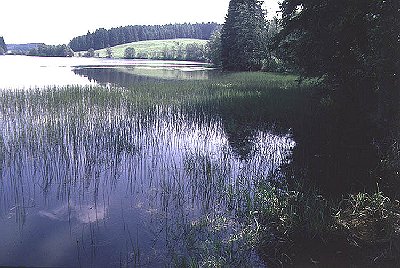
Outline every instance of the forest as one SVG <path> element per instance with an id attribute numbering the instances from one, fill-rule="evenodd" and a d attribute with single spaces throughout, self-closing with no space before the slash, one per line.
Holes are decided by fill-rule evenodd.
<path id="1" fill-rule="evenodd" d="M 199 23 L 197 24 L 185 23 L 183 24 L 153 25 L 141 25 L 118 27 L 107 30 L 103 28 L 98 29 L 92 33 L 88 32 L 86 35 L 79 36 L 72 39 L 69 44 L 72 50 L 76 52 L 83 51 L 87 51 L 91 48 L 95 50 L 101 49 L 127 43 L 150 40 L 159 40 L 183 38 L 201 39 L 208 40 L 215 29 L 220 26 L 216 23 Z"/>
<path id="2" fill-rule="evenodd" d="M 52 57 L 72 57 L 74 54 L 70 47 L 66 45 L 46 45 L 42 44 L 37 46 L 37 48 L 30 49 L 27 54 L 29 56 Z"/>

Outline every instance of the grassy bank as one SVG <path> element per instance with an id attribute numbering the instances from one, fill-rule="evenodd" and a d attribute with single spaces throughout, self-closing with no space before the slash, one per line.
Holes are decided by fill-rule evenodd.
<path id="1" fill-rule="evenodd" d="M 255 202 L 255 210 L 264 229 L 259 232 L 259 252 L 268 263 L 278 266 L 294 265 L 304 267 L 315 265 L 323 267 L 377 266 L 394 267 L 399 264 L 400 244 L 400 209 L 399 202 L 384 195 L 379 189 L 374 193 L 366 193 L 348 194 L 340 200 L 334 200 L 327 198 L 320 194 L 317 188 L 300 183 L 294 188 L 289 187 L 285 184 L 278 184 L 269 182 L 258 185 Z"/>
<path id="2" fill-rule="evenodd" d="M 125 58 L 125 50 L 128 48 L 133 48 L 135 52 L 134 58 L 149 59 L 171 59 L 180 58 L 184 59 L 187 55 L 187 50 L 186 52 L 187 45 L 192 45 L 194 44 L 203 47 L 207 42 L 206 40 L 192 39 L 171 39 L 167 40 L 159 40 L 143 41 L 124 44 L 115 46 L 110 48 L 113 58 Z M 95 53 L 98 53 L 99 57 L 108 57 L 107 49 L 95 50 Z"/>

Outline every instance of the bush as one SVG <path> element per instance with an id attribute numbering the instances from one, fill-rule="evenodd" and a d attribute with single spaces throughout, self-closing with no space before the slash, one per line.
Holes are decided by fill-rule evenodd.
<path id="1" fill-rule="evenodd" d="M 131 47 L 129 47 L 125 49 L 124 54 L 124 58 L 127 59 L 134 59 L 135 57 L 135 53 L 136 55 L 135 49 Z"/>

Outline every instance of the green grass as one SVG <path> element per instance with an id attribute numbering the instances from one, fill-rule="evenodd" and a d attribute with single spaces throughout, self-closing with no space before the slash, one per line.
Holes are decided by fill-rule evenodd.
<path id="1" fill-rule="evenodd" d="M 337 222 L 342 229 L 352 237 L 354 243 L 358 245 L 365 244 L 375 244 L 385 242 L 389 242 L 394 238 L 400 234 L 400 205 L 398 201 L 394 201 L 387 197 L 378 188 L 378 191 L 372 194 L 364 193 L 351 194 L 343 203 L 344 208 L 338 211 L 335 216 Z"/>
<path id="2" fill-rule="evenodd" d="M 194 44 L 205 45 L 207 42 L 207 40 L 191 39 L 170 39 L 166 40 L 158 40 L 142 41 L 124 44 L 111 47 L 113 58 L 124 58 L 124 53 L 126 48 L 134 48 L 137 55 L 146 54 L 149 58 L 154 58 L 162 54 L 164 50 L 169 50 L 177 49 L 179 45 L 183 48 L 181 49 L 184 50 L 188 44 Z M 99 57 L 106 57 L 107 55 L 106 49 L 101 49 L 94 52 L 99 53 Z"/>
<path id="3" fill-rule="evenodd" d="M 269 262 L 282 265 L 290 263 L 311 265 L 313 259 L 317 264 L 321 261 L 325 263 L 331 258 L 339 258 L 343 266 L 349 266 L 350 264 L 365 265 L 389 263 L 393 264 L 399 262 L 400 228 L 400 206 L 399 201 L 390 199 L 379 190 L 370 194 L 363 192 L 351 194 L 341 200 L 326 199 L 316 188 L 300 182 L 291 190 L 287 183 L 272 182 L 257 184 L 255 196 L 255 212 L 258 216 L 261 225 L 267 227 L 260 234 L 260 246 L 265 254 L 264 258 Z M 345 252 L 343 256 L 337 254 L 341 251 Z"/>

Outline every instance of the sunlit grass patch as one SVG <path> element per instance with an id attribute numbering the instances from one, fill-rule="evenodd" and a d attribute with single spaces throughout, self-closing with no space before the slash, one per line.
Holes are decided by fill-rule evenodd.
<path id="1" fill-rule="evenodd" d="M 398 200 L 393 201 L 379 190 L 374 194 L 362 193 L 353 194 L 343 201 L 343 208 L 336 213 L 335 218 L 338 225 L 345 230 L 356 244 L 361 243 L 372 244 L 389 242 L 396 237 L 400 236 L 400 204 Z"/>

